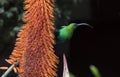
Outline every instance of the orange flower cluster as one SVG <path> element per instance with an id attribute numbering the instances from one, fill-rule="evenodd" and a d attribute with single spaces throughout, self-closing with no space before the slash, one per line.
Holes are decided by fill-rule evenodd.
<path id="1" fill-rule="evenodd" d="M 54 18 L 53 14 L 54 10 L 54 0 L 25 0 L 24 4 L 25 4 L 24 10 L 25 8 L 25 14 L 23 20 L 25 23 L 22 29 L 18 34 L 18 36 L 15 47 L 10 57 L 10 59 L 6 60 L 8 63 L 13 64 L 18 60 L 20 61 L 19 73 L 19 77 L 52 77 L 57 76 L 56 71 L 57 66 L 56 65 L 58 62 L 58 57 L 54 54 L 53 45 L 54 43 L 55 45 L 55 41 L 53 40 L 54 36 L 53 31 L 54 33 L 55 28 L 54 27 Z"/>

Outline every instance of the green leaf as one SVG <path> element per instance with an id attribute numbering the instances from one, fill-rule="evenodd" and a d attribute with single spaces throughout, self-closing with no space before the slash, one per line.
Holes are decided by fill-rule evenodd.
<path id="1" fill-rule="evenodd" d="M 71 73 L 70 74 L 70 77 L 74 77 L 76 76 Z"/>
<path id="2" fill-rule="evenodd" d="M 4 7 L 3 7 L 1 8 L 0 9 L 0 14 L 4 13 Z"/>
<path id="3" fill-rule="evenodd" d="M 5 14 L 7 18 L 11 18 L 13 15 L 13 13 L 11 12 L 5 12 Z"/>
<path id="4" fill-rule="evenodd" d="M 4 5 L 9 3 L 8 2 L 7 0 L 0 0 L 0 5 Z"/>
<path id="5" fill-rule="evenodd" d="M 95 77 L 101 77 L 101 75 L 98 69 L 95 65 L 90 65 L 90 67 L 89 67 L 91 71 L 94 76 Z"/>
<path id="6" fill-rule="evenodd" d="M 8 10 L 12 12 L 17 12 L 17 7 L 13 7 Z"/>
<path id="7" fill-rule="evenodd" d="M 4 23 L 4 22 L 1 18 L 0 20 L 0 27 L 2 27 Z"/>

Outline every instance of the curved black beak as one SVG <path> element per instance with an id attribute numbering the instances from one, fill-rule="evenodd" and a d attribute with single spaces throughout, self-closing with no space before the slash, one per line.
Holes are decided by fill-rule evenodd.
<path id="1" fill-rule="evenodd" d="M 75 25 L 77 25 L 77 27 L 82 26 L 87 26 L 93 29 L 93 26 L 90 25 L 86 23 L 80 23 Z"/>

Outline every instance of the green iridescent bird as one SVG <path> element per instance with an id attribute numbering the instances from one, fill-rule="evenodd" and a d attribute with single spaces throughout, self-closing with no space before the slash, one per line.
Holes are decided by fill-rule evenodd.
<path id="1" fill-rule="evenodd" d="M 93 27 L 86 23 L 82 23 L 78 24 L 74 23 L 70 23 L 70 24 L 66 26 L 61 26 L 63 27 L 59 30 L 58 31 L 57 29 L 58 33 L 57 39 L 61 41 L 65 41 L 71 39 L 72 36 L 75 29 L 80 26 L 89 26 L 90 28 L 94 28 Z"/>

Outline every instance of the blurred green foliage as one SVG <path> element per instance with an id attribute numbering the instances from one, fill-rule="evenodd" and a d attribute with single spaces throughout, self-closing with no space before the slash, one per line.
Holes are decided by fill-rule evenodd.
<path id="1" fill-rule="evenodd" d="M 94 65 L 90 65 L 89 67 L 91 72 L 94 76 L 95 77 L 102 77 L 98 68 Z"/>
<path id="2" fill-rule="evenodd" d="M 72 12 L 73 7 L 77 6 L 82 0 L 56 0 L 55 7 L 55 19 L 56 17 L 55 21 L 55 25 L 57 25 L 56 28 L 60 28 L 61 25 L 68 25 L 71 19 L 71 15 L 73 11 Z"/>
<path id="3" fill-rule="evenodd" d="M 4 53 L 11 53 L 12 49 L 13 49 L 16 37 L 16 34 L 20 28 L 22 24 L 22 19 L 21 21 L 23 10 L 23 0 L 0 0 L 0 56 Z"/>
<path id="4" fill-rule="evenodd" d="M 13 49 L 16 37 L 17 32 L 19 31 L 23 23 L 22 20 L 23 10 L 24 12 L 23 7 L 23 1 L 25 0 L 0 0 L 0 56 L 2 56 L 2 55 L 7 53 L 9 55 Z M 58 28 L 62 25 L 68 24 L 68 23 L 70 20 L 70 18 L 72 11 L 71 9 L 79 2 L 82 0 L 56 0 L 55 5 L 55 25 L 57 25 L 56 28 Z"/>
<path id="5" fill-rule="evenodd" d="M 75 77 L 75 75 L 71 73 L 70 72 L 70 77 Z"/>

